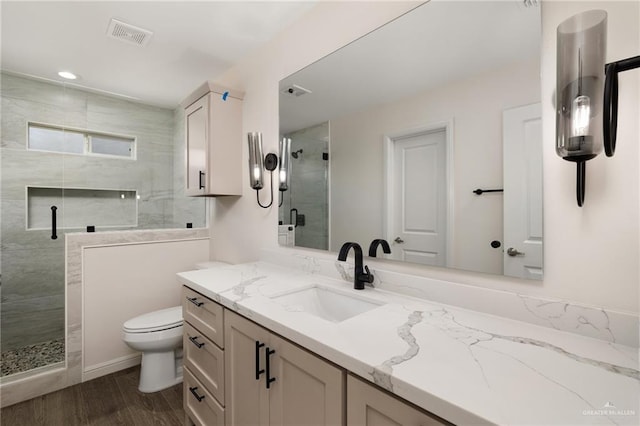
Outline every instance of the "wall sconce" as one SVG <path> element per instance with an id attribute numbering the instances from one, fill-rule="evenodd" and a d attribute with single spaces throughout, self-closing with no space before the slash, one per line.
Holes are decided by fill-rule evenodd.
<path id="1" fill-rule="evenodd" d="M 602 150 L 604 144 L 606 156 L 612 156 L 615 149 L 617 122 L 618 72 L 640 67 L 640 56 L 606 64 L 606 45 L 607 13 L 602 10 L 591 10 L 574 16 L 561 23 L 557 29 L 557 74 L 556 97 L 556 151 L 559 156 L 568 161 L 576 162 L 577 167 L 576 182 L 576 195 L 578 207 L 584 204 L 585 189 L 586 161 L 596 157 Z"/>
<path id="2" fill-rule="evenodd" d="M 277 169 L 278 160 L 276 154 L 270 153 L 263 157 L 262 142 L 262 134 L 259 132 L 250 132 L 248 135 L 249 161 L 250 185 L 256 192 L 257 202 L 260 207 L 265 208 L 269 208 L 273 202 L 273 170 Z M 263 206 L 260 201 L 259 192 L 263 187 L 263 169 L 265 169 L 271 173 L 271 196 L 269 204 Z"/>
<path id="3" fill-rule="evenodd" d="M 280 148 L 279 155 L 280 153 L 279 174 L 279 191 L 280 197 L 279 206 L 282 206 L 284 198 L 283 196 L 283 192 L 288 190 L 289 181 L 290 177 L 290 161 L 291 143 L 291 139 L 283 137 L 280 142 Z"/>

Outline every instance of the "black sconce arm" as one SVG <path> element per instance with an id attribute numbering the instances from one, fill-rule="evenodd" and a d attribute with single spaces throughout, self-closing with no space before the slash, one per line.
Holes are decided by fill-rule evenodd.
<path id="1" fill-rule="evenodd" d="M 633 57 L 610 63 L 605 65 L 605 80 L 604 103 L 603 128 L 604 138 L 604 147 L 606 156 L 610 157 L 614 155 L 615 151 L 617 135 L 618 96 L 618 74 L 625 71 L 640 68 L 640 56 Z"/>

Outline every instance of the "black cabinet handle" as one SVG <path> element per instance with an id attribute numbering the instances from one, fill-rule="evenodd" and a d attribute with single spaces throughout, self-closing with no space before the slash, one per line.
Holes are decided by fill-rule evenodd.
<path id="1" fill-rule="evenodd" d="M 268 346 L 266 349 L 266 388 L 269 389 L 271 383 L 276 381 L 276 378 L 270 376 L 270 356 L 274 354 L 275 354 L 276 350 L 271 350 Z"/>
<path id="2" fill-rule="evenodd" d="M 200 395 L 195 391 L 199 388 L 197 387 L 190 387 L 189 389 L 190 391 L 195 397 L 198 401 L 199 402 L 201 402 L 205 397 L 204 395 Z"/>
<path id="3" fill-rule="evenodd" d="M 198 307 L 201 307 L 204 303 L 205 302 L 201 302 L 197 301 L 197 297 L 192 298 L 186 297 L 186 299 Z"/>
<path id="4" fill-rule="evenodd" d="M 202 179 L 205 175 L 206 174 L 202 171 L 199 171 L 199 189 L 204 189 L 205 187 L 203 183 L 202 184 Z"/>
<path id="5" fill-rule="evenodd" d="M 57 212 L 57 207 L 55 206 L 51 206 L 52 218 L 52 230 L 51 239 L 55 240 L 55 239 L 59 238 L 57 236 L 57 215 L 56 210 Z"/>
<path id="6" fill-rule="evenodd" d="M 197 339 L 199 337 L 195 336 L 191 336 L 193 337 L 189 337 L 189 340 L 195 345 L 199 348 L 201 348 L 206 344 L 204 343 L 198 342 Z"/>
<path id="7" fill-rule="evenodd" d="M 256 341 L 255 344 L 255 376 L 256 380 L 259 380 L 261 374 L 265 373 L 265 369 L 260 369 L 260 348 L 262 348 L 265 344 L 258 341 Z"/>

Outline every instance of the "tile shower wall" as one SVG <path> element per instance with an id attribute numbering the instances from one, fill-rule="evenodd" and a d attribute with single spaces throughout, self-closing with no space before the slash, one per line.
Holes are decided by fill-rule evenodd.
<path id="1" fill-rule="evenodd" d="M 57 240 L 50 239 L 50 230 L 25 230 L 26 186 L 85 188 L 132 189 L 138 192 L 138 229 L 183 228 L 186 222 L 192 222 L 194 227 L 205 226 L 204 200 L 183 199 L 183 165 L 182 126 L 178 122 L 180 112 L 130 102 L 33 80 L 2 74 L 1 84 L 2 128 L 1 143 L 2 189 L 1 220 L 2 253 L 1 264 L 1 331 L 3 351 L 64 337 L 64 237 L 61 229 Z M 26 150 L 27 121 L 137 136 L 137 161 L 31 151 Z M 64 218 L 59 217 L 59 226 L 64 226 Z"/>
<path id="2" fill-rule="evenodd" d="M 289 191 L 285 191 L 283 203 L 279 210 L 280 221 L 284 224 L 290 224 L 290 208 L 296 208 L 300 214 L 305 216 L 305 224 L 295 228 L 295 246 L 328 250 L 328 160 L 323 160 L 323 154 L 328 154 L 329 123 L 325 122 L 319 125 L 300 130 L 287 135 L 291 140 L 291 153 L 302 149 L 297 158 L 291 157 L 291 179 Z"/>

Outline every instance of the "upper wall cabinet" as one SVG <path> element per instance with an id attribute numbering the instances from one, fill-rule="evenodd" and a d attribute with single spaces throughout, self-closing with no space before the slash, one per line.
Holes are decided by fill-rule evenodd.
<path id="1" fill-rule="evenodd" d="M 241 159 L 242 155 L 242 105 L 243 93 L 231 90 L 209 83 L 205 83 L 182 102 L 185 112 L 186 180 L 186 194 L 192 196 L 209 196 L 242 195 Z"/>

